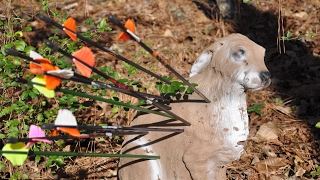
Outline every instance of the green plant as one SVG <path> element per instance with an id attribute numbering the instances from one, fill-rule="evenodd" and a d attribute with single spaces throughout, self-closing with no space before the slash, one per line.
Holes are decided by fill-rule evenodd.
<path id="1" fill-rule="evenodd" d="M 5 171 L 6 169 L 5 163 L 4 162 L 0 162 L 0 169 L 1 171 Z"/>
<path id="2" fill-rule="evenodd" d="M 50 167 L 52 172 L 54 173 L 59 168 L 63 168 L 65 166 L 64 159 L 67 157 L 55 156 L 50 156 L 47 158 L 46 167 Z"/>
<path id="3" fill-rule="evenodd" d="M 290 40 L 291 38 L 292 33 L 291 32 L 289 29 L 286 34 L 286 35 L 281 37 L 283 41 L 284 40 Z"/>
<path id="4" fill-rule="evenodd" d="M 19 172 L 15 172 L 11 178 L 10 176 L 10 180 L 26 179 L 30 179 L 29 178 L 27 174 L 23 174 Z"/>
<path id="5" fill-rule="evenodd" d="M 168 94 L 169 96 L 174 97 L 176 93 L 187 94 L 192 94 L 193 92 L 194 91 L 185 84 L 185 83 L 178 81 L 171 81 L 171 85 L 165 84 L 161 82 L 157 82 L 156 85 L 157 90 L 164 94 Z M 169 80 L 172 80 L 172 77 L 168 77 L 165 76 L 163 77 Z M 195 83 L 191 83 L 192 85 L 196 87 L 198 85 Z"/>
<path id="6" fill-rule="evenodd" d="M 212 25 L 207 25 L 209 26 L 206 26 L 205 30 L 205 34 L 208 35 L 209 35 L 212 30 Z"/>
<path id="7" fill-rule="evenodd" d="M 108 26 L 106 24 L 106 18 L 102 18 L 102 19 L 98 25 L 97 26 L 98 30 L 101 32 L 107 31 L 111 31 L 112 29 Z"/>
<path id="8" fill-rule="evenodd" d="M 276 98 L 272 99 L 275 100 L 273 101 L 279 105 L 283 105 L 283 101 L 282 100 L 278 98 Z"/>
<path id="9" fill-rule="evenodd" d="M 264 113 L 260 110 L 264 105 L 265 104 L 261 104 L 257 103 L 259 104 L 255 104 L 248 108 L 247 109 L 248 114 L 249 113 L 254 112 L 259 115 L 262 115 Z"/>
<path id="10" fill-rule="evenodd" d="M 315 177 L 320 175 L 320 166 L 318 166 L 316 170 L 310 172 L 310 175 L 313 177 L 311 178 L 315 178 Z"/>

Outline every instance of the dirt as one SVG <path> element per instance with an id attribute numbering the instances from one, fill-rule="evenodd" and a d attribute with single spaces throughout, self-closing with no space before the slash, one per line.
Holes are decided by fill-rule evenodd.
<path id="1" fill-rule="evenodd" d="M 226 21 L 219 17 L 218 10 L 214 2 L 201 0 L 196 1 L 174 0 L 170 1 L 150 0 L 124 0 L 110 1 L 98 0 L 84 1 L 58 1 L 50 3 L 50 10 L 57 10 L 75 18 L 79 29 L 85 30 L 84 20 L 90 17 L 95 23 L 99 22 L 110 13 L 116 15 L 123 23 L 129 18 L 135 21 L 136 29 L 136 34 L 184 77 L 188 77 L 191 65 L 200 54 L 203 49 L 219 38 L 235 32 L 241 33 L 266 48 L 266 64 L 272 75 L 272 83 L 268 88 L 258 92 L 248 92 L 248 108 L 258 104 L 263 104 L 261 115 L 254 112 L 249 113 L 250 121 L 250 136 L 244 153 L 239 160 L 232 162 L 228 167 L 228 179 L 311 179 L 310 172 L 316 170 L 319 164 L 319 130 L 313 126 L 319 121 L 320 99 L 319 91 L 320 87 L 320 36 L 319 31 L 320 1 L 316 0 L 308 2 L 299 0 L 275 1 L 256 0 L 246 4 L 239 1 L 237 19 Z M 66 167 L 57 169 L 57 173 L 52 173 L 49 168 L 44 168 L 44 163 L 34 164 L 33 159 L 29 159 L 26 164 L 21 167 L 10 167 L 9 171 L 3 173 L 9 177 L 12 172 L 20 171 L 27 174 L 31 178 L 56 179 L 60 178 L 73 179 L 116 179 L 117 159 L 111 158 L 100 158 L 79 157 L 65 159 Z M 139 45 L 131 41 L 116 41 L 116 37 L 122 31 L 107 20 L 108 25 L 113 29 L 109 32 L 99 33 L 98 42 L 107 47 L 116 47 L 121 55 L 138 63 L 149 69 L 154 69 L 157 74 L 161 75 L 174 76 L 163 65 L 145 53 Z M 32 26 L 35 31 L 24 34 L 25 41 L 34 46 L 38 46 L 50 36 L 53 28 L 47 26 L 36 17 L 40 9 L 33 0 L 12 1 L 10 11 L 11 16 L 18 15 L 22 18 L 33 17 L 25 22 Z M 102 104 L 97 104 L 84 110 L 79 110 L 74 114 L 83 122 L 96 124 L 105 123 L 112 125 L 127 125 L 135 115 L 134 111 L 124 112 L 114 115 L 110 115 L 110 107 Z M 109 139 L 100 142 L 96 139 L 91 141 L 70 141 L 64 150 L 89 151 L 108 153 L 118 153 L 121 147 L 121 140 Z M 94 49 L 98 67 L 105 65 L 111 66 L 118 72 L 120 77 L 128 77 L 122 62 L 103 52 Z M 139 73 L 128 78 L 138 80 L 145 86 L 157 80 L 144 73 Z M 292 33 L 288 40 L 280 40 L 287 35 L 288 30 Z M 7 9 L 0 9 L 0 14 L 6 15 Z M 149 88 L 147 93 L 157 93 L 155 89 Z M 135 100 L 125 96 L 120 96 L 124 100 Z M 55 145 L 52 149 L 61 150 Z"/>

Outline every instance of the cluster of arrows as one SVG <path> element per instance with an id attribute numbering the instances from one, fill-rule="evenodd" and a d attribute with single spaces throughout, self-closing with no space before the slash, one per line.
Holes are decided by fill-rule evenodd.
<path id="1" fill-rule="evenodd" d="M 33 51 L 28 56 L 11 49 L 6 49 L 7 55 L 16 56 L 30 62 L 30 72 L 36 75 L 31 81 L 21 78 L 17 78 L 16 81 L 25 84 L 31 85 L 35 88 L 47 98 L 53 98 L 56 91 L 74 95 L 138 110 L 147 113 L 152 113 L 181 121 L 184 125 L 189 126 L 189 122 L 170 111 L 170 107 L 160 102 L 166 101 L 165 97 L 135 91 L 99 70 L 94 67 L 95 62 L 93 53 L 88 47 L 84 47 L 72 54 L 68 53 L 52 42 L 49 41 L 45 44 L 54 51 L 57 51 L 73 61 L 80 73 L 76 73 L 70 69 L 62 69 L 55 65 L 48 59 Z M 120 136 L 132 134 L 144 135 L 151 131 L 174 132 L 183 132 L 183 129 L 161 128 L 125 127 L 119 126 L 86 126 L 78 125 L 75 117 L 72 112 L 66 109 L 60 109 L 54 124 L 43 124 L 41 128 L 35 125 L 31 125 L 28 138 L 7 138 L 7 143 L 0 152 L 4 156 L 14 165 L 22 165 L 29 155 L 47 155 L 70 156 L 94 156 L 115 157 L 136 158 L 157 159 L 161 156 L 132 155 L 128 154 L 107 154 L 91 153 L 59 152 L 30 151 L 30 147 L 37 142 L 51 143 L 52 140 L 67 139 L 75 139 L 99 137 L 114 136 Z M 146 103 L 159 109 L 155 110 L 132 105 L 117 101 L 70 90 L 60 88 L 60 84 L 62 80 L 69 80 L 90 85 L 114 90 L 141 99 Z M 150 75 L 170 85 L 171 82 L 114 52 L 87 38 L 76 32 L 76 22 L 72 17 L 68 18 L 64 24 L 60 24 L 48 17 L 43 15 L 39 15 L 40 19 L 49 24 L 53 25 L 62 30 L 75 42 L 78 38 L 90 45 L 98 48 Z M 143 43 L 140 39 L 134 32 L 134 23 L 129 19 L 124 26 L 120 22 L 113 14 L 108 16 L 110 21 L 122 29 L 123 32 L 118 37 L 119 40 L 133 40 L 138 43 L 147 51 L 194 91 L 207 102 L 211 102 L 185 79 L 178 73 L 165 61 L 159 57 L 160 56 Z M 108 84 L 100 81 L 95 81 L 89 78 L 93 72 L 111 82 L 113 85 Z M 92 132 L 91 134 L 81 134 L 79 130 L 84 130 Z M 52 130 L 50 134 L 46 135 L 43 129 Z M 68 135 L 60 135 L 62 133 Z"/>

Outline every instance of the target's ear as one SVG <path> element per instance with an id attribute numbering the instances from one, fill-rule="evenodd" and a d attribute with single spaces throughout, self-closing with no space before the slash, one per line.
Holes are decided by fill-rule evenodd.
<path id="1" fill-rule="evenodd" d="M 199 74 L 203 72 L 210 62 L 212 58 L 213 53 L 212 50 L 211 52 L 208 48 L 204 50 L 201 54 L 196 60 L 192 66 L 191 71 L 189 77 L 191 77 L 195 75 Z"/>

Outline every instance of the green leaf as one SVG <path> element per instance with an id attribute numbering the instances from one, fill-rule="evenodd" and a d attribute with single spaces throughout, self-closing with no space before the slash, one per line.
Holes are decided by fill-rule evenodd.
<path id="1" fill-rule="evenodd" d="M 91 26 L 95 25 L 94 24 L 93 20 L 91 18 L 87 18 L 86 22 L 84 22 Z"/>
<path id="2" fill-rule="evenodd" d="M 48 167 L 52 165 L 53 165 L 54 160 L 59 157 L 57 156 L 49 156 L 46 163 L 46 167 Z"/>
<path id="3" fill-rule="evenodd" d="M 5 35 L 9 38 L 10 38 L 14 37 L 14 33 L 13 32 L 9 32 Z"/>
<path id="4" fill-rule="evenodd" d="M 56 159 L 55 158 L 55 162 L 59 167 L 63 167 L 65 164 L 64 165 L 64 160 L 60 157 Z"/>
<path id="5" fill-rule="evenodd" d="M 125 62 L 123 62 L 124 67 L 126 68 L 130 68 L 131 66 L 131 65 Z"/>
<path id="6" fill-rule="evenodd" d="M 309 33 L 308 37 L 312 39 L 314 38 L 314 33 Z"/>
<path id="7" fill-rule="evenodd" d="M 102 19 L 98 25 L 97 24 L 97 28 L 101 31 L 104 31 L 104 27 L 106 26 L 106 18 L 102 18 Z"/>
<path id="8" fill-rule="evenodd" d="M 28 175 L 26 174 L 22 174 L 20 177 L 23 179 L 29 179 Z"/>
<path id="9" fill-rule="evenodd" d="M 8 43 L 10 44 L 7 44 L 3 46 L 1 46 L 1 51 L 3 55 L 6 55 L 5 50 L 5 49 L 9 49 L 13 47 L 15 45 L 12 43 Z"/>
<path id="10" fill-rule="evenodd" d="M 175 88 L 171 86 L 169 86 L 167 90 L 168 93 L 175 93 Z"/>
<path id="11" fill-rule="evenodd" d="M 4 134 L 0 134 L 0 139 L 2 139 L 6 137 L 6 135 Z"/>
<path id="12" fill-rule="evenodd" d="M 23 35 L 22 31 L 16 31 L 14 34 L 15 36 L 19 38 L 23 37 Z"/>
<path id="13" fill-rule="evenodd" d="M 289 30 L 288 29 L 286 37 L 289 38 L 291 37 L 291 31 Z"/>
<path id="14" fill-rule="evenodd" d="M 35 50 L 37 49 L 35 47 L 31 46 L 27 46 L 25 49 L 25 53 L 26 51 L 29 55 L 30 50 L 36 51 Z"/>
<path id="15" fill-rule="evenodd" d="M 4 162 L 0 162 L 0 170 L 5 171 L 6 170 L 6 166 Z"/>
<path id="16" fill-rule="evenodd" d="M 21 99 L 24 100 L 28 97 L 28 91 L 24 91 L 21 96 Z"/>
<path id="17" fill-rule="evenodd" d="M 197 87 L 199 85 L 196 83 L 191 83 L 192 86 Z"/>
<path id="18" fill-rule="evenodd" d="M 19 51 L 24 51 L 24 50 L 27 45 L 24 41 L 19 40 L 15 40 L 17 41 L 14 41 L 15 49 Z"/>
<path id="19" fill-rule="evenodd" d="M 64 141 L 58 141 L 56 142 L 57 144 L 60 148 L 64 148 L 65 146 L 65 145 Z"/>
<path id="20" fill-rule="evenodd" d="M 132 66 L 127 73 L 129 74 L 127 75 L 133 75 L 137 73 L 137 68 Z"/>
<path id="21" fill-rule="evenodd" d="M 112 109 L 112 113 L 115 114 L 119 112 L 119 106 L 115 105 L 114 105 Z"/>
<path id="22" fill-rule="evenodd" d="M 162 88 L 162 84 L 157 84 L 156 87 L 157 90 L 160 91 L 161 91 Z"/>
<path id="23" fill-rule="evenodd" d="M 185 91 L 186 88 L 184 87 L 179 87 L 179 90 L 181 93 Z"/>
<path id="24" fill-rule="evenodd" d="M 34 99 L 35 98 L 37 97 L 37 94 L 32 91 L 29 91 L 29 96 Z"/>
<path id="25" fill-rule="evenodd" d="M 192 94 L 193 92 L 194 91 L 190 88 L 187 88 L 186 94 L 187 93 L 188 94 Z"/>
<path id="26" fill-rule="evenodd" d="M 39 113 L 38 115 L 37 113 L 37 120 L 41 122 L 45 119 L 44 118 L 43 114 Z"/>
<path id="27" fill-rule="evenodd" d="M 24 31 L 28 31 L 26 32 L 32 31 L 32 28 L 30 26 L 26 26 L 24 29 Z"/>
<path id="28" fill-rule="evenodd" d="M 256 112 L 255 113 L 260 115 L 264 113 L 260 110 L 264 105 L 265 104 L 254 104 L 254 105 L 248 108 L 247 111 L 248 113 L 252 112 Z"/>
<path id="29" fill-rule="evenodd" d="M 161 88 L 161 92 L 163 93 L 167 93 L 168 87 L 168 85 L 163 85 Z"/>

